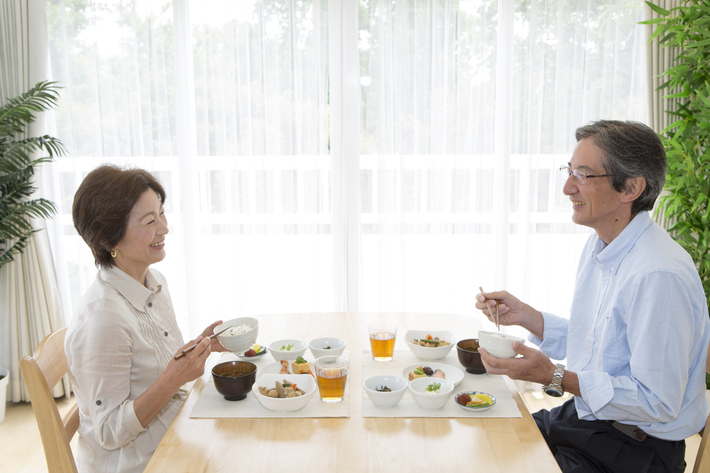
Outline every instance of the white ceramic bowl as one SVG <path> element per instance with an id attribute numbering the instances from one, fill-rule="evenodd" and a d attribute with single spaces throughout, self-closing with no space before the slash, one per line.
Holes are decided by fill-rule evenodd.
<path id="1" fill-rule="evenodd" d="M 214 333 L 218 332 L 228 326 L 233 325 L 247 325 L 253 327 L 251 330 L 242 334 L 231 336 L 223 334 L 217 336 L 218 341 L 227 349 L 235 353 L 241 353 L 246 351 L 255 343 L 258 333 L 259 323 L 257 319 L 250 317 L 243 317 L 241 318 L 231 319 L 214 328 Z"/>
<path id="2" fill-rule="evenodd" d="M 309 374 L 288 375 L 282 374 L 264 374 L 257 379 L 252 388 L 252 391 L 262 406 L 268 410 L 280 412 L 292 412 L 304 408 L 317 391 L 315 379 Z M 274 387 L 276 382 L 282 382 L 284 379 L 294 383 L 306 392 L 304 395 L 292 398 L 274 398 L 262 395 L 259 390 L 259 386 L 265 387 L 270 389 Z"/>
<path id="3" fill-rule="evenodd" d="M 409 389 L 417 405 L 424 410 L 429 411 L 433 411 L 441 409 L 450 399 L 454 389 L 454 384 L 450 381 L 445 379 L 433 378 L 428 377 L 426 378 L 418 378 L 409 382 Z M 432 383 L 438 383 L 442 385 L 437 393 L 429 393 L 424 390 Z"/>
<path id="4" fill-rule="evenodd" d="M 448 331 L 408 330 L 405 335 L 405 342 L 412 353 L 418 358 L 424 360 L 436 360 L 441 359 L 448 355 L 451 350 L 455 345 L 453 333 Z M 415 339 L 419 340 L 426 339 L 428 334 L 433 337 L 437 337 L 441 340 L 449 343 L 449 345 L 438 347 L 426 347 L 418 345 L 414 341 Z"/>
<path id="5" fill-rule="evenodd" d="M 341 356 L 344 351 L 347 343 L 341 339 L 333 337 L 324 337 L 311 340 L 308 346 L 315 359 L 325 356 Z"/>
<path id="6" fill-rule="evenodd" d="M 524 344 L 525 340 L 521 338 L 499 332 L 494 332 L 482 331 L 478 333 L 479 346 L 484 349 L 494 356 L 500 358 L 514 358 L 517 354 L 513 348 L 513 343 L 517 341 Z"/>
<path id="7" fill-rule="evenodd" d="M 272 342 L 269 346 L 269 351 L 277 362 L 284 360 L 293 361 L 299 356 L 303 356 L 307 348 L 306 343 L 300 340 L 292 339 L 283 339 Z M 289 350 L 281 350 L 282 347 L 286 347 L 290 345 L 294 346 Z"/>
<path id="8" fill-rule="evenodd" d="M 378 375 L 367 378 L 362 384 L 370 400 L 379 408 L 385 409 L 394 407 L 398 404 L 407 388 L 408 382 L 403 377 L 388 375 Z M 392 391 L 386 392 L 376 390 L 386 386 Z"/>

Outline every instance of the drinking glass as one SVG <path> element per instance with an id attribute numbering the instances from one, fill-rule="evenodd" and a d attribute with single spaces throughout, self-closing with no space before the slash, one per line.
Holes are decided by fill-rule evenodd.
<path id="1" fill-rule="evenodd" d="M 322 401 L 328 403 L 337 403 L 342 401 L 345 392 L 349 363 L 347 358 L 336 356 L 327 356 L 316 359 L 314 363 L 316 379 L 320 395 Z"/>
<path id="2" fill-rule="evenodd" d="M 394 348 L 397 329 L 397 325 L 392 322 L 373 322 L 368 325 L 368 329 L 373 359 L 379 362 L 386 362 L 392 360 Z"/>

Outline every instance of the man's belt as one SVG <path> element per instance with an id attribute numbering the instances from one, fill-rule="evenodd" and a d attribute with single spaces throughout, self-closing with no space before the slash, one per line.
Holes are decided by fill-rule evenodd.
<path id="1" fill-rule="evenodd" d="M 630 437 L 642 443 L 644 443 L 648 437 L 651 437 L 637 426 L 633 425 L 623 424 L 616 421 L 606 421 L 610 423 L 613 427 L 629 437 Z"/>

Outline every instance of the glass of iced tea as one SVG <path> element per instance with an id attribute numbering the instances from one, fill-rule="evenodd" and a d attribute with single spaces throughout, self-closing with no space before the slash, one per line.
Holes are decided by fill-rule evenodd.
<path id="1" fill-rule="evenodd" d="M 326 356 L 317 359 L 314 363 L 316 379 L 320 395 L 322 401 L 328 403 L 336 403 L 341 402 L 344 396 L 349 364 L 348 359 L 340 356 Z"/>
<path id="2" fill-rule="evenodd" d="M 386 362 L 392 360 L 396 335 L 397 329 L 397 324 L 390 322 L 373 322 L 368 325 L 368 329 L 373 359 L 379 362 Z"/>

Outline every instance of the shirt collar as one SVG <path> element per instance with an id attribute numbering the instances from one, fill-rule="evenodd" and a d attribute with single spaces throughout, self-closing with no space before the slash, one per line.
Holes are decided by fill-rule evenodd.
<path id="1" fill-rule="evenodd" d="M 117 292 L 123 296 L 132 306 L 138 310 L 143 311 L 146 303 L 162 290 L 162 287 L 149 269 L 146 275 L 146 286 L 141 284 L 116 266 L 109 268 L 100 268 L 100 278 L 105 282 L 115 288 Z"/>
<path id="2" fill-rule="evenodd" d="M 592 256 L 601 264 L 610 270 L 611 272 L 616 273 L 623 259 L 633 247 L 638 239 L 653 222 L 650 217 L 649 212 L 645 211 L 638 213 L 632 220 L 608 246 L 598 236 L 592 251 Z"/>

